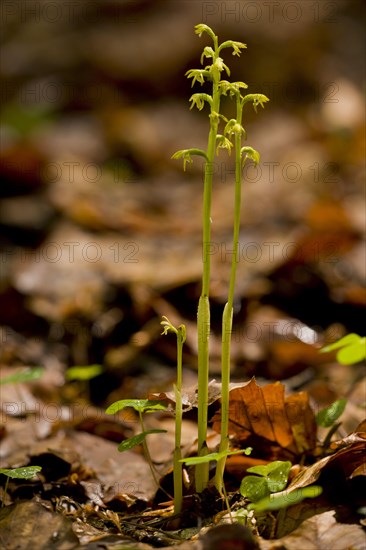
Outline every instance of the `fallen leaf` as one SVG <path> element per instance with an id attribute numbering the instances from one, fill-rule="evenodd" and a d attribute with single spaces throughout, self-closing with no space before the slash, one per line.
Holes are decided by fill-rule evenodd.
<path id="1" fill-rule="evenodd" d="M 60 514 L 53 513 L 46 509 L 40 504 L 31 501 L 27 502 L 22 502 L 2 509 L 0 515 L 0 546 L 9 550 L 14 550 L 22 548 L 36 548 L 39 550 L 46 550 L 50 548 L 65 550 L 70 550 L 78 547 L 78 541 L 72 529 L 72 523 L 70 519 L 64 517 Z M 55 534 L 58 534 L 55 540 Z"/>
<path id="2" fill-rule="evenodd" d="M 276 541 L 268 541 L 268 547 L 265 543 L 261 548 L 271 550 L 297 550 L 301 549 L 312 550 L 322 550 L 326 549 L 339 550 L 365 550 L 365 535 L 362 526 L 339 523 L 335 520 L 335 511 L 329 511 L 316 515 L 305 521 L 294 531 L 290 534 Z"/>
<path id="3" fill-rule="evenodd" d="M 325 457 L 303 470 L 293 479 L 288 488 L 289 492 L 312 484 L 318 479 L 323 469 L 331 463 L 337 463 L 343 470 L 346 478 L 351 478 L 358 474 L 354 472 L 364 471 L 364 467 L 366 450 L 366 432 L 354 432 L 346 437 L 331 444 L 331 448 L 338 449 L 334 454 Z"/>
<path id="4" fill-rule="evenodd" d="M 269 460 L 292 458 L 292 462 L 303 453 L 313 450 L 315 446 L 316 426 L 314 414 L 309 405 L 308 396 L 304 391 L 285 398 L 285 387 L 279 382 L 260 387 L 253 378 L 249 383 L 242 387 L 230 390 L 229 421 L 229 433 L 234 436 L 235 443 L 242 445 L 250 444 L 255 449 L 257 456 L 263 456 Z M 213 417 L 213 427 L 216 431 L 220 431 L 220 411 Z"/>

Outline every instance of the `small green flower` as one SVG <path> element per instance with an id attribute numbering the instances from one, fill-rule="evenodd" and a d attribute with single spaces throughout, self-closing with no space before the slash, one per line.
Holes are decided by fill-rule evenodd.
<path id="1" fill-rule="evenodd" d="M 242 147 L 240 152 L 242 159 L 242 161 L 243 165 L 248 158 L 252 160 L 256 166 L 257 165 L 258 165 L 260 161 L 260 155 L 258 151 L 251 147 L 247 146 L 246 147 Z"/>
<path id="2" fill-rule="evenodd" d="M 192 149 L 188 149 L 180 150 L 174 153 L 171 158 L 176 159 L 183 158 L 183 166 L 184 172 L 186 169 L 187 162 L 188 164 L 192 164 L 193 162 L 192 155 L 200 156 L 204 157 L 207 162 L 207 157 L 206 153 L 202 150 L 201 149 L 191 148 Z"/>
<path id="3" fill-rule="evenodd" d="M 210 95 L 203 93 L 196 93 L 191 96 L 189 101 L 192 102 L 190 109 L 192 109 L 195 105 L 199 110 L 203 110 L 204 105 L 205 100 L 210 105 L 212 105 L 212 98 Z"/>
<path id="4" fill-rule="evenodd" d="M 249 94 L 245 96 L 244 95 L 242 102 L 243 105 L 247 103 L 247 102 L 251 102 L 253 103 L 253 107 L 256 113 L 257 113 L 257 106 L 260 105 L 263 109 L 264 107 L 264 103 L 268 102 L 269 98 L 263 94 Z"/>
<path id="5" fill-rule="evenodd" d="M 192 88 L 196 81 L 202 85 L 205 81 L 205 77 L 210 79 L 210 72 L 207 70 L 195 69 L 191 69 L 186 72 L 185 75 L 188 78 L 193 78 L 191 86 Z"/>
<path id="6" fill-rule="evenodd" d="M 233 143 L 226 137 L 220 134 L 219 133 L 216 137 L 218 143 L 217 148 L 217 155 L 219 149 L 227 149 L 230 156 L 231 153 L 231 150 L 233 146 Z"/>
<path id="7" fill-rule="evenodd" d="M 239 56 L 241 55 L 241 51 L 239 50 L 247 48 L 247 45 L 241 42 L 228 40 L 220 45 L 219 50 L 220 51 L 225 48 L 232 47 L 233 49 L 232 55 L 236 55 Z"/>
<path id="8" fill-rule="evenodd" d="M 245 83 L 240 81 L 234 82 L 230 82 L 225 80 L 221 80 L 220 83 L 220 89 L 222 94 L 226 96 L 228 92 L 231 97 L 240 93 L 240 89 L 245 89 L 249 86 Z"/>
<path id="9" fill-rule="evenodd" d="M 215 57 L 215 53 L 212 47 L 208 46 L 207 45 L 204 49 L 200 59 L 201 64 L 205 63 L 204 62 L 204 58 L 210 58 L 214 59 Z"/>
<path id="10" fill-rule="evenodd" d="M 195 27 L 195 33 L 200 37 L 202 36 L 203 32 L 206 32 L 214 41 L 216 37 L 216 36 L 213 31 L 208 25 L 204 24 L 197 24 Z"/>
<path id="11" fill-rule="evenodd" d="M 246 135 L 246 133 L 244 127 L 235 120 L 237 119 L 230 119 L 226 125 L 224 130 L 224 134 L 230 136 L 234 134 Z"/>

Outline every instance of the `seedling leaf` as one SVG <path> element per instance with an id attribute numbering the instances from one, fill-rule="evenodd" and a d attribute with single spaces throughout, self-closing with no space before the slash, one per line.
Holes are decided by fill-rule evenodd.
<path id="1" fill-rule="evenodd" d="M 73 380 L 77 380 L 86 381 L 96 377 L 102 373 L 103 369 L 102 365 L 94 364 L 95 365 L 81 366 L 74 366 L 69 368 L 66 372 L 66 379 L 70 381 Z"/>
<path id="2" fill-rule="evenodd" d="M 180 462 L 185 462 L 188 466 L 207 463 L 211 461 L 218 461 L 225 457 L 242 453 L 248 455 L 252 452 L 252 448 L 248 447 L 248 448 L 242 450 L 225 452 L 220 452 L 210 453 L 204 456 L 198 456 L 181 459 Z"/>
<path id="3" fill-rule="evenodd" d="M 121 442 L 118 447 L 118 451 L 122 452 L 128 450 L 129 450 L 142 443 L 145 439 L 147 435 L 155 433 L 165 433 L 166 431 L 167 430 L 157 429 L 152 429 L 141 433 L 131 438 L 126 439 Z"/>
<path id="4" fill-rule="evenodd" d="M 337 354 L 337 359 L 339 363 L 346 365 L 354 364 L 359 362 L 366 358 L 366 337 L 362 337 L 354 333 L 350 333 L 339 340 L 322 348 L 320 351 L 325 353 L 341 348 Z"/>
<path id="5" fill-rule="evenodd" d="M 319 411 L 316 416 L 316 421 L 319 426 L 326 428 L 332 426 L 339 417 L 340 417 L 344 410 L 348 399 L 341 399 L 334 402 L 329 406 Z"/>
<path id="6" fill-rule="evenodd" d="M 257 502 L 252 503 L 247 506 L 248 510 L 253 510 L 258 513 L 285 508 L 299 503 L 306 498 L 317 498 L 322 492 L 322 487 L 314 485 L 308 487 L 300 488 L 294 491 L 284 491 L 280 493 L 276 493 L 266 497 Z"/>
<path id="7" fill-rule="evenodd" d="M 161 410 L 166 410 L 167 408 L 166 404 L 162 401 L 157 400 L 139 399 L 126 399 L 117 401 L 110 405 L 106 410 L 106 414 L 115 414 L 126 407 L 130 407 L 134 409 L 138 412 L 146 413 L 155 412 Z"/>
<path id="8" fill-rule="evenodd" d="M 0 380 L 0 384 L 17 383 L 21 383 L 30 381 L 35 380 L 41 377 L 44 372 L 44 368 L 40 367 L 36 367 L 32 368 L 29 368 L 10 375 L 1 379 Z"/>
<path id="9" fill-rule="evenodd" d="M 42 467 L 38 466 L 30 466 L 26 467 L 13 468 L 9 469 L 5 468 L 0 469 L 0 474 L 4 474 L 6 476 L 10 478 L 21 479 L 30 479 L 35 476 L 38 472 L 42 470 Z"/>
<path id="10" fill-rule="evenodd" d="M 350 333 L 336 341 L 331 344 L 324 346 L 319 352 L 326 353 L 334 350 L 357 342 L 360 340 L 360 336 L 354 333 Z"/>
<path id="11" fill-rule="evenodd" d="M 270 494 L 266 478 L 262 477 L 252 476 L 247 476 L 243 478 L 240 487 L 240 492 L 242 496 L 247 498 L 253 502 L 259 501 L 265 497 Z"/>

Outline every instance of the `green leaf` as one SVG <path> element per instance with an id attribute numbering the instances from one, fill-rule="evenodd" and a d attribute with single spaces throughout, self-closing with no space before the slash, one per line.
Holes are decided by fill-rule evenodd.
<path id="1" fill-rule="evenodd" d="M 35 367 L 33 368 L 28 368 L 0 379 L 0 384 L 21 383 L 30 381 L 35 380 L 39 378 L 43 375 L 45 369 L 41 367 Z"/>
<path id="2" fill-rule="evenodd" d="M 29 466 L 27 467 L 23 467 L 11 469 L 5 469 L 7 468 L 0 469 L 0 473 L 6 475 L 7 477 L 19 479 L 30 479 L 36 475 L 36 473 L 42 470 L 42 467 L 38 466 Z"/>
<path id="3" fill-rule="evenodd" d="M 262 476 L 267 477 L 271 477 L 272 480 L 281 480 L 286 475 L 286 483 L 287 481 L 289 472 L 292 466 L 291 461 L 274 461 L 264 465 L 260 465 L 251 467 L 246 470 L 250 473 L 255 473 Z"/>
<path id="4" fill-rule="evenodd" d="M 166 410 L 167 408 L 166 404 L 162 401 L 157 400 L 137 399 L 126 399 L 117 401 L 110 405 L 106 410 L 106 414 L 115 414 L 119 411 L 129 406 L 139 412 L 148 413 L 157 411 L 162 410 Z"/>
<path id="5" fill-rule="evenodd" d="M 318 425 L 326 428 L 332 426 L 335 422 L 342 414 L 344 410 L 348 400 L 343 398 L 334 402 L 329 406 L 319 411 L 316 416 L 316 422 Z"/>
<path id="6" fill-rule="evenodd" d="M 322 353 L 326 353 L 353 343 L 358 343 L 361 338 L 360 336 L 354 333 L 350 333 L 331 344 L 325 346 L 319 351 Z"/>
<path id="7" fill-rule="evenodd" d="M 79 380 L 86 381 L 96 377 L 102 373 L 103 369 L 102 365 L 94 364 L 95 365 L 81 366 L 74 366 L 67 369 L 66 374 L 66 379 L 70 381 L 73 380 Z"/>
<path id="8" fill-rule="evenodd" d="M 180 462 L 183 462 L 190 466 L 190 465 L 194 465 L 207 463 L 211 461 L 218 461 L 225 457 L 237 454 L 243 453 L 248 455 L 252 452 L 252 448 L 248 447 L 248 448 L 242 450 L 234 451 L 229 451 L 210 453 L 204 456 L 198 456 L 181 459 Z"/>
<path id="9" fill-rule="evenodd" d="M 257 502 L 248 505 L 248 510 L 253 510 L 258 513 L 285 508 L 299 503 L 306 498 L 317 498 L 322 492 L 322 487 L 316 485 L 298 489 L 294 491 L 284 491 L 280 493 L 276 493 L 266 497 Z"/>
<path id="10" fill-rule="evenodd" d="M 257 502 L 265 497 L 270 494 L 266 478 L 262 477 L 252 476 L 249 475 L 244 477 L 241 483 L 240 488 L 240 492 L 242 496 L 247 498 L 253 502 Z"/>
<path id="11" fill-rule="evenodd" d="M 365 359 L 366 355 L 366 338 L 362 338 L 359 342 L 349 346 L 342 348 L 337 354 L 337 359 L 340 364 L 347 365 L 355 364 L 360 362 Z"/>
<path id="12" fill-rule="evenodd" d="M 359 362 L 366 358 L 366 337 L 362 337 L 354 333 L 350 333 L 339 340 L 331 344 L 324 347 L 319 351 L 324 352 L 329 352 L 337 349 L 342 348 L 337 354 L 337 359 L 339 363 L 346 365 L 354 364 Z"/>
<path id="13" fill-rule="evenodd" d="M 271 463 L 272 467 L 269 472 L 267 476 L 267 484 L 271 493 L 282 491 L 286 487 L 288 480 L 289 473 L 292 466 L 291 461 L 275 461 Z"/>
<path id="14" fill-rule="evenodd" d="M 144 432 L 140 433 L 133 437 L 124 440 L 120 443 L 118 447 L 118 451 L 123 452 L 127 450 L 129 450 L 142 443 L 145 439 L 147 435 L 155 433 L 164 433 L 168 430 L 156 429 L 150 429 L 152 430 L 147 430 Z"/>

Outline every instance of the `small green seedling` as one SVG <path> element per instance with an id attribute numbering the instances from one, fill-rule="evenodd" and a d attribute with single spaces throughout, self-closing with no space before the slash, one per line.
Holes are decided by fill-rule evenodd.
<path id="1" fill-rule="evenodd" d="M 240 488 L 241 495 L 249 499 L 252 502 L 246 508 L 248 512 L 263 513 L 268 511 L 277 510 L 291 506 L 300 502 L 306 498 L 314 498 L 320 495 L 322 491 L 321 486 L 313 486 L 302 488 L 292 491 L 284 490 L 288 482 L 288 478 L 291 467 L 291 462 L 287 461 L 274 461 L 266 465 L 259 465 L 248 468 L 247 472 L 257 474 L 257 476 L 247 476 L 243 478 Z"/>
<path id="2" fill-rule="evenodd" d="M 38 379 L 42 376 L 44 372 L 44 368 L 40 367 L 33 367 L 31 368 L 27 368 L 16 373 L 5 377 L 0 380 L 0 384 L 21 383 L 32 381 Z"/>
<path id="3" fill-rule="evenodd" d="M 163 334 L 166 335 L 170 332 L 172 332 L 176 335 L 177 341 L 177 379 L 175 387 L 174 385 L 175 399 L 175 445 L 173 457 L 173 473 L 174 495 L 174 513 L 178 515 L 181 511 L 183 499 L 183 486 L 181 444 L 182 420 L 183 411 L 182 402 L 182 362 L 183 346 L 186 339 L 186 327 L 182 323 L 178 328 L 174 327 L 167 317 L 163 315 L 163 320 L 161 324 L 163 327 Z"/>
<path id="4" fill-rule="evenodd" d="M 324 439 L 322 445 L 325 450 L 329 447 L 333 434 L 337 431 L 341 424 L 336 422 L 341 415 L 344 411 L 348 400 L 343 398 L 338 400 L 334 402 L 329 406 L 319 411 L 315 417 L 317 425 L 326 428 L 330 428 Z"/>
<path id="5" fill-rule="evenodd" d="M 17 479 L 22 479 L 27 480 L 33 478 L 38 472 L 42 470 L 42 467 L 38 466 L 31 466 L 27 467 L 13 468 L 9 469 L 5 468 L 0 469 L 0 473 L 8 477 L 5 484 L 1 507 L 4 507 L 5 497 L 6 497 L 9 480 L 10 478 Z"/>
<path id="6" fill-rule="evenodd" d="M 67 380 L 70 381 L 76 380 L 81 381 L 88 381 L 100 375 L 103 371 L 102 365 L 94 364 L 95 365 L 79 366 L 75 366 L 68 368 L 65 375 Z"/>
<path id="7" fill-rule="evenodd" d="M 354 333 L 350 333 L 337 341 L 322 348 L 319 352 L 326 353 L 337 350 L 336 359 L 340 364 L 347 365 L 355 364 L 363 361 L 366 357 L 366 337 L 362 337 Z M 318 412 L 316 416 L 316 421 L 319 426 L 330 429 L 326 435 L 322 444 L 324 449 L 328 448 L 332 437 L 339 427 L 341 423 L 335 423 L 342 414 L 346 406 L 347 399 L 340 399 Z"/>
<path id="8" fill-rule="evenodd" d="M 138 412 L 140 425 L 142 432 L 131 438 L 122 441 L 118 448 L 120 452 L 129 450 L 138 445 L 142 444 L 145 456 L 150 468 L 151 473 L 155 482 L 158 487 L 160 486 L 150 453 L 147 445 L 146 438 L 149 434 L 166 432 L 166 430 L 155 429 L 149 430 L 145 429 L 143 418 L 143 414 L 166 410 L 167 406 L 162 401 L 142 399 L 126 399 L 115 402 L 108 407 L 105 412 L 112 415 L 128 407 L 132 408 Z"/>
<path id="9" fill-rule="evenodd" d="M 363 361 L 366 357 L 366 337 L 362 337 L 354 333 L 350 333 L 337 341 L 322 348 L 320 351 L 324 353 L 330 352 L 335 350 L 339 350 L 336 355 L 338 363 L 346 365 L 354 364 Z"/>
<path id="10" fill-rule="evenodd" d="M 337 419 L 341 416 L 345 409 L 348 400 L 343 398 L 338 400 L 334 402 L 329 406 L 319 411 L 316 416 L 316 423 L 320 426 L 325 428 L 333 426 Z"/>
<path id="11" fill-rule="evenodd" d="M 268 496 L 272 493 L 276 493 L 285 489 L 288 481 L 288 477 L 292 464 L 288 461 L 275 461 L 265 465 L 259 465 L 248 468 L 247 472 L 257 474 L 255 477 L 250 475 L 243 478 L 240 488 L 240 492 L 242 496 L 248 498 L 251 502 L 256 502 Z"/>

